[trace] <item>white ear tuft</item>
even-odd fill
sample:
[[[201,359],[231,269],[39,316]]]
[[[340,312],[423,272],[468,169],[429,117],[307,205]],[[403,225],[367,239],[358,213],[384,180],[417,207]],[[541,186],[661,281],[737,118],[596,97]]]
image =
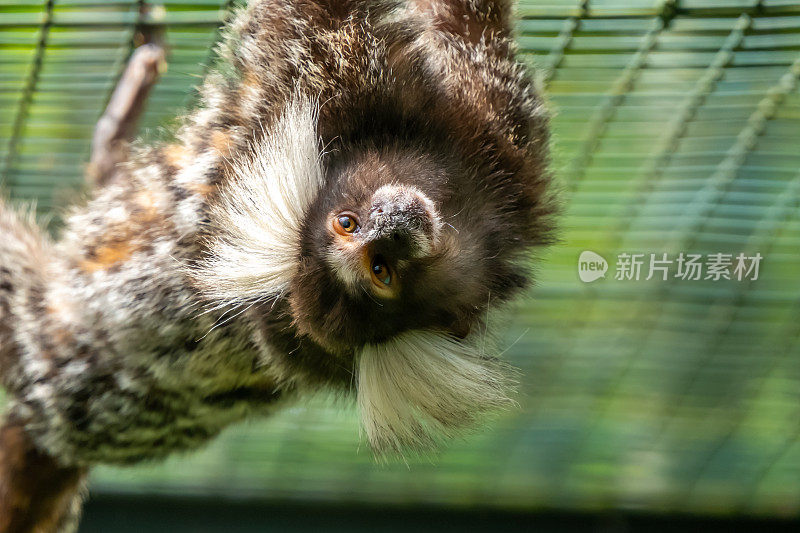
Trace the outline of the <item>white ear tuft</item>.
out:
[[[452,437],[493,411],[509,407],[515,404],[509,397],[513,383],[510,377],[514,370],[500,361],[486,357],[482,351],[476,336],[461,341],[441,332],[431,331],[411,331],[382,344],[365,347],[360,356],[358,376],[358,399],[363,427],[371,445],[377,453],[400,452],[405,448],[424,449],[433,447],[440,438]]]
[[[206,297],[222,305],[246,302],[282,293],[286,289],[297,266],[301,226],[308,209],[318,194],[324,183],[317,132],[317,106],[307,98],[295,96],[279,119],[265,136],[252,147],[252,156],[246,160],[233,162],[234,175],[229,186],[221,193],[219,202],[211,208],[210,221],[215,230],[209,243],[207,256],[189,272]]]

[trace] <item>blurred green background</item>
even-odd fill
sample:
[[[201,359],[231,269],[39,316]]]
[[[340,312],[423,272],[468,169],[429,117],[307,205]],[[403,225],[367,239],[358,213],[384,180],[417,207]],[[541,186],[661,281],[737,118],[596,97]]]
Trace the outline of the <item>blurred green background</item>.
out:
[[[551,510],[571,512],[616,511],[793,517],[800,516],[800,96],[800,3],[784,0],[597,0],[523,0],[518,7],[519,47],[544,86],[554,113],[554,163],[565,201],[559,243],[536,257],[539,284],[508,318],[502,350],[522,372],[520,408],[432,458],[376,465],[360,435],[351,404],[315,397],[268,419],[237,426],[197,453],[135,468],[99,468],[90,487],[97,502],[109,497],[188,495],[237,502],[283,502],[287,505],[425,505],[521,512]],[[140,2],[72,0],[0,0],[0,180],[13,199],[36,199],[41,214],[59,213],[82,183],[93,128],[133,47],[135,31],[150,23],[165,23],[170,69],[152,92],[141,128],[151,138],[191,101],[231,2],[208,0],[166,1],[143,17]],[[613,261],[619,253],[759,253],[764,257],[757,281],[614,280]],[[577,258],[582,250],[595,251],[613,263],[606,279],[582,284],[577,275]],[[85,527],[92,527],[93,509],[90,505]]]

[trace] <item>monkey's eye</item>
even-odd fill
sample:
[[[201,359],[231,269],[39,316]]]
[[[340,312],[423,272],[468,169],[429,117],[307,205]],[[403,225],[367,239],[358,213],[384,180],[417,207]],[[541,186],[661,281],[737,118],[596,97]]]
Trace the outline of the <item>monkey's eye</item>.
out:
[[[340,213],[333,218],[333,227],[335,231],[341,235],[349,235],[359,229],[358,221],[354,214],[347,213]]]
[[[371,267],[371,271],[373,279],[386,286],[390,285],[392,281],[391,271],[384,261],[378,256],[373,261]]]

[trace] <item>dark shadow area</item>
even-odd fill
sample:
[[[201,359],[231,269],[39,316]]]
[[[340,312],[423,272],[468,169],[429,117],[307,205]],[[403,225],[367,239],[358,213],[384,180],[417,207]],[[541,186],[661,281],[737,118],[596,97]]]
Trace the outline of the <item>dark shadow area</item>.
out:
[[[583,532],[618,533],[639,532],[687,532],[720,533],[757,531],[780,532],[800,531],[800,522],[748,517],[699,517],[693,516],[620,513],[521,512],[492,509],[462,509],[413,506],[409,507],[397,506],[338,505],[314,503],[302,504],[295,502],[247,502],[200,498],[98,496],[92,498],[86,505],[80,533],[179,532],[207,533],[220,532],[231,533],[285,531],[368,532],[386,531],[441,532],[453,531],[486,532],[490,531]]]

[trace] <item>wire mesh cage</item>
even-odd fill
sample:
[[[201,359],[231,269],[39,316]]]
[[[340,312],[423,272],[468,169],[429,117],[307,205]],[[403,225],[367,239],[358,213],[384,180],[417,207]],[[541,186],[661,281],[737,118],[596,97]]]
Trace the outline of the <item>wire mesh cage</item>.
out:
[[[554,168],[563,186],[564,207],[558,244],[532,261],[538,274],[538,285],[510,317],[502,350],[522,372],[520,409],[502,416],[486,431],[454,444],[435,459],[379,466],[360,440],[354,409],[323,396],[230,430],[199,453],[133,469],[102,468],[92,477],[94,493],[183,493],[338,502],[398,502],[527,509],[618,509],[797,516],[800,511],[800,185],[800,3],[783,0],[521,0],[518,5],[518,45],[544,87],[552,109]],[[145,139],[155,138],[194,97],[194,88],[213,57],[213,44],[233,2],[218,0],[143,2],[71,0],[0,0],[0,180],[12,199],[36,201],[40,214],[57,214],[81,186],[93,129],[144,26],[160,26],[169,50],[169,69],[152,92],[140,128]],[[677,271],[680,254],[710,257],[720,253],[730,263],[726,276],[681,277]],[[579,279],[579,256],[589,250],[611,265],[604,278],[587,283]],[[758,272],[735,273],[737,255],[761,258]],[[634,256],[643,260],[641,276],[620,275],[620,265]],[[666,271],[647,271],[656,259],[669,262]]]

